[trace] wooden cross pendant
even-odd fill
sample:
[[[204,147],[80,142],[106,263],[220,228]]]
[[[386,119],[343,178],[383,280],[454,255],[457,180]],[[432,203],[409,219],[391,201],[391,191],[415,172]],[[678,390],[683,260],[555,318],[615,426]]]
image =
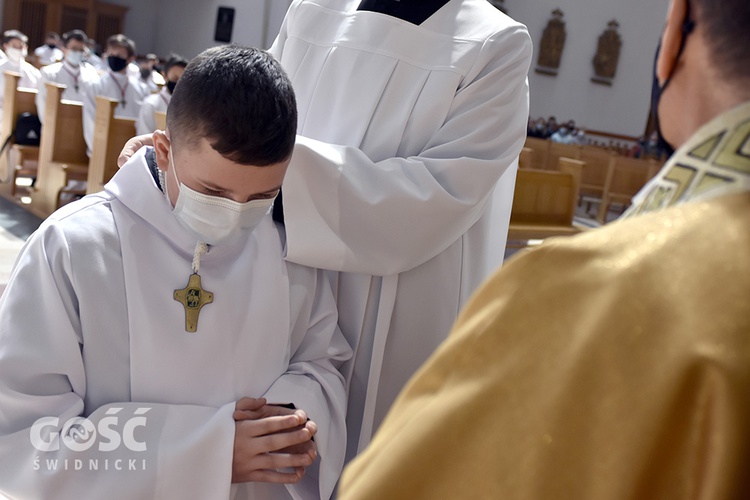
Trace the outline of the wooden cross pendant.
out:
[[[200,275],[193,273],[189,278],[188,284],[185,288],[174,291],[174,299],[182,304],[185,309],[185,327],[187,332],[196,332],[199,315],[201,308],[205,305],[213,302],[213,293],[202,289]]]

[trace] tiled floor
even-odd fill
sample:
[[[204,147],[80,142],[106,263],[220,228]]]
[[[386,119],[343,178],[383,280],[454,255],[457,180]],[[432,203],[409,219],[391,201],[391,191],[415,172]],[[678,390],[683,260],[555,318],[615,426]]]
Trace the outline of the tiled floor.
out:
[[[14,203],[0,196],[0,294],[4,289],[10,276],[14,262],[25,241],[41,224],[42,220]]]

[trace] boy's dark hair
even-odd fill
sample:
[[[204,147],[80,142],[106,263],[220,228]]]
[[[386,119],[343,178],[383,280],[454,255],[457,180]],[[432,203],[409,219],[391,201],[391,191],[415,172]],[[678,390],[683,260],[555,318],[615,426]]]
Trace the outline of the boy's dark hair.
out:
[[[135,56],[136,52],[135,42],[122,34],[117,34],[109,37],[107,41],[107,48],[111,47],[121,47],[125,48],[128,54],[128,58]]]
[[[697,7],[697,13],[691,8],[691,15],[694,20],[704,26],[710,48],[717,66],[726,78],[731,79],[750,80],[750,67],[747,50],[750,45],[750,2],[746,0],[687,0],[692,3],[691,7]]]
[[[189,61],[183,57],[179,55],[175,54],[171,54],[168,60],[164,66],[163,72],[165,77],[171,68],[176,66],[186,68],[189,63]]]
[[[204,137],[221,156],[236,163],[258,166],[272,165],[288,159],[292,152],[296,136],[297,118],[296,100],[291,83],[279,63],[270,55],[258,49],[232,45],[211,48],[201,53],[189,63],[172,96],[167,113],[167,127],[174,143],[195,148]]]
[[[28,44],[28,37],[24,34],[18,30],[13,29],[3,32],[3,44],[8,44],[12,39],[17,39],[21,40],[24,44]]]
[[[65,33],[63,36],[63,42],[66,47],[70,40],[75,40],[84,43],[86,43],[88,39],[86,33],[81,30],[76,29]]]

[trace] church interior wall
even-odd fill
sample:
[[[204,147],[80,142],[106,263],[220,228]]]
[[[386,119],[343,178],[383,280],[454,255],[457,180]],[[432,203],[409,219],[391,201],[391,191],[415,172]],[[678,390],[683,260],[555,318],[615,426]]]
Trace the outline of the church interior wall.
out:
[[[535,0],[504,0],[504,4],[512,17],[527,25],[535,45],[535,53],[529,77],[531,98],[530,115],[534,117],[555,115],[559,121],[573,119],[580,127],[633,136],[643,133],[649,108],[653,58],[666,14],[668,0]],[[232,42],[267,48],[272,42],[282,22],[289,0],[162,0],[158,3],[147,0],[107,0],[130,7],[125,22],[125,33],[137,41],[139,53],[154,52],[164,57],[174,50],[189,59],[208,47],[218,45],[213,39],[218,7],[234,7],[235,13]],[[542,33],[555,7],[564,11],[567,37],[557,76],[542,75],[534,72]],[[591,82],[593,71],[592,59],[596,51],[597,39],[612,18],[620,23],[619,31],[623,44],[616,75],[610,87]],[[268,24],[264,34],[264,20],[268,8]]]
[[[535,52],[529,76],[530,92],[530,113],[533,118],[554,115],[558,121],[574,119],[579,127],[638,137],[644,131],[649,111],[654,57],[666,16],[669,0],[561,0],[504,0],[509,15],[527,26],[534,42]],[[543,31],[556,7],[563,11],[567,37],[558,73],[555,77],[534,72]],[[613,18],[620,23],[619,32],[623,43],[616,74],[611,87],[591,82],[591,78],[594,74],[592,60],[596,52],[598,38]]]
[[[235,9],[232,42],[266,49],[271,45],[282,23],[285,12],[290,2],[286,0],[250,0],[229,2],[225,0],[164,0],[158,3],[157,12],[161,21],[154,43],[154,49],[157,53],[165,55],[172,51],[177,51],[186,57],[193,57],[206,48],[221,44],[213,40],[218,7],[230,7]],[[264,25],[267,16],[269,24]]]

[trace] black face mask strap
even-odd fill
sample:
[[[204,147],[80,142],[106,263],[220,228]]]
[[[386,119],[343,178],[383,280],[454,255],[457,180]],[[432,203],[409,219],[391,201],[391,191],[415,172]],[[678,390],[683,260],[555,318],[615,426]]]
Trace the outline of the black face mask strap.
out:
[[[660,87],[657,76],[657,67],[660,51],[661,53],[661,39],[660,41],[657,50],[654,62],[654,81],[652,91],[652,112],[658,139],[658,147],[671,156],[674,152],[674,148],[664,138],[661,132],[661,128],[658,113],[658,106],[660,97],[668,86],[672,79],[672,75],[668,76],[663,85]],[[688,35],[695,29],[695,23],[692,19],[690,13],[690,0],[686,1],[686,16],[682,26],[682,36],[675,62],[675,68],[684,50]]]
[[[690,5],[690,1],[686,0],[686,16],[681,29],[682,35],[679,49],[675,61],[675,67],[684,51],[688,35],[691,34],[695,27],[695,22],[691,19]],[[661,93],[666,89],[672,78],[671,74],[661,88]]]

